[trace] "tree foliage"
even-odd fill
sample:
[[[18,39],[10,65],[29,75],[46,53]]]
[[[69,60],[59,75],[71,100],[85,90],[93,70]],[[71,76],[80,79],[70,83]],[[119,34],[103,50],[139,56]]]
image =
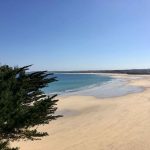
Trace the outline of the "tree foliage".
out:
[[[10,148],[8,139],[7,141],[5,140],[1,140],[0,143],[0,150],[20,150],[17,148]]]
[[[15,69],[6,65],[0,67],[0,139],[1,141],[0,145],[7,145],[7,141],[14,140],[23,139],[28,139],[32,140],[48,135],[46,132],[38,132],[37,129],[33,129],[33,127],[44,124],[48,124],[51,121],[56,119],[61,116],[54,114],[57,109],[56,104],[58,100],[54,98],[58,95],[48,96],[41,89],[45,87],[50,83],[56,81],[56,78],[52,76],[46,71],[41,71],[29,73],[26,73],[30,66],[26,66],[21,68],[16,67]],[[6,140],[6,141],[2,142],[2,140]]]

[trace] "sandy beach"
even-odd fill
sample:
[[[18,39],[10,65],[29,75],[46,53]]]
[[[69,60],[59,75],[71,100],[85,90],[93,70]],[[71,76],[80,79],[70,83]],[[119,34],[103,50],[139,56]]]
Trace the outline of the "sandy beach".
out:
[[[47,131],[49,134],[49,136],[45,137],[38,141],[23,141],[12,143],[12,145],[20,147],[20,150],[149,150],[150,148],[150,76],[123,75],[112,75],[113,77],[118,78],[123,78],[128,80],[128,84],[144,88],[144,92],[129,94],[124,96],[109,98],[97,98],[90,96],[73,96],[59,97],[60,100],[58,104],[58,113],[64,115],[64,117],[52,122],[48,125],[43,126],[39,127],[39,131]]]

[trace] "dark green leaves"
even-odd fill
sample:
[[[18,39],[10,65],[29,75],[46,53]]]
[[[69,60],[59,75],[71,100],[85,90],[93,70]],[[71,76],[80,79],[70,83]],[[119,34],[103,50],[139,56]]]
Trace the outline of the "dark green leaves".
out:
[[[48,134],[46,133],[41,133],[36,130],[32,130],[31,127],[38,125],[50,123],[48,122],[62,116],[54,115],[54,114],[57,109],[56,104],[58,100],[55,100],[56,95],[50,97],[45,94],[41,89],[45,87],[50,83],[56,81],[56,78],[54,77],[46,71],[40,71],[32,73],[26,73],[26,72],[30,66],[26,66],[21,68],[12,68],[8,66],[1,66],[0,69],[0,125],[0,138],[3,139],[16,140],[21,138],[32,139],[39,137],[45,136]]]

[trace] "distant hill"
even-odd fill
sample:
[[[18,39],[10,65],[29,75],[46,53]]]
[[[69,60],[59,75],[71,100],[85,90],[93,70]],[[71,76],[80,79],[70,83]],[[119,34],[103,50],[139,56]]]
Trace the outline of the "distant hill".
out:
[[[130,69],[128,70],[93,70],[79,71],[56,71],[53,73],[112,73],[127,74],[134,74],[145,75],[150,74],[150,69]]]

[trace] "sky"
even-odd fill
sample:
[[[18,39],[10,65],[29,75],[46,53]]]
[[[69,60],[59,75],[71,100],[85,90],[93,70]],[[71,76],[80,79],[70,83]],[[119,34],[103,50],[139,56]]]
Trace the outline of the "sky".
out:
[[[11,66],[22,66],[32,64],[31,70],[89,70],[114,69],[150,68],[150,0],[0,0],[0,64],[3,65],[7,64]]]

